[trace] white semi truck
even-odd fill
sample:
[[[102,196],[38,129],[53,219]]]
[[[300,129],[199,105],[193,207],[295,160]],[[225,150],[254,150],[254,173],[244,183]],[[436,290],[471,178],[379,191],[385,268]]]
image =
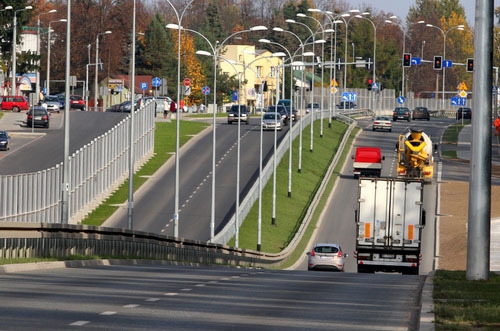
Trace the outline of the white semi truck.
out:
[[[425,211],[423,207],[423,196],[424,184],[422,179],[376,178],[360,178],[358,182],[359,186],[358,193],[358,209],[355,213],[356,225],[356,250],[353,255],[357,260],[357,268],[359,273],[367,273],[379,271],[386,272],[400,272],[404,274],[418,274],[421,261],[421,240],[422,230],[425,225]]]

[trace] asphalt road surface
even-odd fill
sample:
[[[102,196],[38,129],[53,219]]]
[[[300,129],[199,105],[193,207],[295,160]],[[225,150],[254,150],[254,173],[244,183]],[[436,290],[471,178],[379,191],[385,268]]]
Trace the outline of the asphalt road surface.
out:
[[[138,265],[56,269],[4,274],[0,276],[0,307],[1,329],[5,331],[65,331],[70,330],[105,331],[224,330],[254,331],[259,330],[285,331],[296,330],[379,331],[396,330],[417,330],[420,307],[420,293],[424,277],[380,274],[362,274],[292,271],[246,270],[230,268],[198,268],[155,265]]]

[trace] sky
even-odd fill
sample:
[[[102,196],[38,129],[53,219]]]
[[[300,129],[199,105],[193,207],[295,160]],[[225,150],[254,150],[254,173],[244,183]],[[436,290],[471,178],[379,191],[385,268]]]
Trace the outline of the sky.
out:
[[[371,6],[378,11],[391,12],[393,13],[402,19],[405,19],[411,6],[415,5],[415,0],[350,0],[349,2],[353,10],[354,9],[360,9],[362,4],[367,4]],[[467,22],[472,26],[474,25],[475,9],[475,0],[460,0],[460,2],[465,9]],[[494,8],[500,6],[500,0],[494,0]]]

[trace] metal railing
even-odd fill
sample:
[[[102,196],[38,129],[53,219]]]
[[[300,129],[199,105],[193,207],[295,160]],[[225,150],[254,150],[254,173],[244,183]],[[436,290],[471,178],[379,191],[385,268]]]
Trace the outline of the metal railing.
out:
[[[130,115],[104,134],[98,137],[71,155],[68,160],[69,172],[69,190],[68,203],[70,223],[77,223],[96,207],[106,197],[126,179],[128,173],[129,155]],[[0,176],[0,222],[34,222],[61,223],[61,191],[63,167],[63,162],[51,168],[33,173]],[[135,164],[139,166],[152,156],[154,149],[154,103],[144,106],[136,112],[134,117],[135,125],[134,135],[135,139],[134,156]]]

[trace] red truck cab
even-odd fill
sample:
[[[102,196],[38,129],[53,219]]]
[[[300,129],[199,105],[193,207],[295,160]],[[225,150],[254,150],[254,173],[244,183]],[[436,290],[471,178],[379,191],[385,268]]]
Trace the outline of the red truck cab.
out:
[[[357,147],[355,154],[352,158],[354,159],[353,166],[353,173],[355,178],[362,176],[373,176],[380,177],[382,168],[382,162],[385,158],[381,153],[381,149],[377,147]]]

